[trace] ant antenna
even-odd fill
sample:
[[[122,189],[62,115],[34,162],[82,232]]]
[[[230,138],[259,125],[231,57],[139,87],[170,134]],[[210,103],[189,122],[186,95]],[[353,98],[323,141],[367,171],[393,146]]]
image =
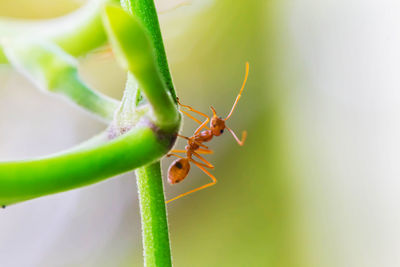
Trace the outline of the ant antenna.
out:
[[[217,117],[217,115],[215,110],[211,105],[210,108],[212,112],[214,117]]]
[[[226,118],[225,117],[225,121],[231,116],[241,96],[241,94],[244,88],[248,77],[249,69],[249,64],[250,63],[246,62],[246,71],[244,80],[242,86],[238,95],[230,112]]]
[[[233,130],[227,127],[226,128],[233,136],[237,142],[240,146],[244,146],[243,145],[245,141],[247,136],[247,131],[243,131],[242,134],[242,140],[239,140],[237,136],[236,135]]]

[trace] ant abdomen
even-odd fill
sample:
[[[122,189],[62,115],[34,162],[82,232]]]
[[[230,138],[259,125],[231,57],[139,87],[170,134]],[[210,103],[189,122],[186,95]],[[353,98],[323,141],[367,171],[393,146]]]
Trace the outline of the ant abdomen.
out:
[[[188,174],[190,170],[190,164],[188,159],[186,158],[182,158],[175,160],[170,166],[168,170],[168,182],[171,184],[175,184],[180,182],[185,179]]]

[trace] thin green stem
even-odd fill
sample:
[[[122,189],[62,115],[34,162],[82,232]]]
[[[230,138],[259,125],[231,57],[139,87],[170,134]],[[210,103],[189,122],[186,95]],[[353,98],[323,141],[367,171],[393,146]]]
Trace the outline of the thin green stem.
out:
[[[167,267],[172,266],[171,260],[169,236],[167,219],[161,171],[159,161],[136,170],[137,183],[139,195],[143,236],[144,262],[146,267]]]
[[[155,5],[153,0],[121,0],[121,4],[125,11],[136,17],[142,24],[147,31],[151,41],[153,45],[154,53],[156,59],[156,63],[163,79],[175,102],[176,96],[170,71],[165,50],[156,10]]]
[[[92,0],[81,8],[74,12],[63,17],[55,19],[50,19],[38,21],[31,20],[0,18],[0,64],[7,64],[8,60],[4,53],[1,40],[18,38],[22,36],[27,39],[36,39],[47,40],[55,43],[59,46],[66,52],[73,56],[81,56],[94,49],[104,44],[107,40],[101,18],[101,10],[105,4],[118,3],[118,0]]]
[[[91,4],[88,4],[81,9],[85,9],[81,13],[77,12],[75,20],[71,20],[65,30],[54,34],[53,36],[50,36],[50,40],[54,42],[64,49],[68,53],[74,56],[81,56],[94,49],[106,43],[107,39],[105,31],[103,26],[100,12],[104,7],[105,4],[118,4],[118,0],[98,0]]]
[[[64,95],[78,105],[108,121],[113,119],[114,112],[118,106],[118,101],[115,100],[91,89],[82,82],[78,75],[77,63],[74,58],[69,55],[56,45],[48,42],[29,41],[21,39],[22,40],[9,41],[4,44],[5,53],[11,64],[18,70],[24,74],[29,78],[41,89]]]
[[[114,117],[114,113],[118,106],[119,102],[90,88],[82,82],[82,81],[78,76],[77,72],[74,71],[70,73],[67,73],[67,76],[62,83],[58,84],[59,92],[67,96],[72,101],[86,110],[98,116],[108,122],[112,121]]]

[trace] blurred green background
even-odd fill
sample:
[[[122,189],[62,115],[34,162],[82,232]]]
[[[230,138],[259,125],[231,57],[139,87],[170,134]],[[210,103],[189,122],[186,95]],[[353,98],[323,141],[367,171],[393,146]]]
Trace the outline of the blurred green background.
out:
[[[393,11],[398,6],[394,0],[377,7],[371,1],[255,0],[242,1],[212,0],[173,1],[160,0],[156,2],[170,66],[177,91],[182,102],[207,113],[211,104],[222,117],[229,112],[244,77],[245,62],[250,61],[250,74],[243,96],[228,124],[239,135],[244,130],[248,130],[248,138],[244,147],[239,147],[228,133],[213,140],[210,145],[216,152],[206,157],[217,167],[213,171],[218,180],[217,185],[169,204],[168,209],[172,250],[174,266],[399,266],[399,215],[396,210],[399,192],[397,159],[400,146],[396,137],[400,130],[396,120],[400,114],[400,97],[396,86],[400,84],[396,72],[400,56],[396,48],[400,41],[394,33],[400,24]],[[0,266],[142,266],[140,222],[134,177],[131,173],[88,187],[19,204],[0,211]],[[90,116],[59,98],[39,92],[29,82],[5,65],[0,67],[0,159],[5,160],[43,155],[67,148],[88,138],[105,127]],[[94,53],[80,59],[80,73],[90,85],[113,97],[121,98],[126,76],[110,55]],[[85,1],[64,0],[60,1],[0,0],[0,16],[30,19],[34,20],[62,16],[81,6]],[[190,175],[182,184],[171,186],[165,182],[167,199],[208,182],[207,175],[193,167]],[[197,125],[185,117],[182,133],[190,136]],[[173,159],[164,159],[164,174]],[[184,142],[178,142],[177,148],[184,148]]]

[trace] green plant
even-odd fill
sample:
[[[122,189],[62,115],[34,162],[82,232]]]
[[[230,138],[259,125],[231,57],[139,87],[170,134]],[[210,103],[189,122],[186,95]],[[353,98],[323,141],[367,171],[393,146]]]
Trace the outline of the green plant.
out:
[[[5,206],[26,200],[91,184],[130,170],[136,169],[142,220],[145,266],[171,266],[171,261],[167,222],[159,159],[167,153],[175,142],[181,119],[175,101],[175,93],[165,53],[155,8],[153,0],[122,0],[120,5],[114,0],[99,1],[76,17],[64,22],[68,29],[64,31],[50,31],[45,28],[49,25],[41,25],[28,28],[6,21],[0,22],[0,63],[9,64],[24,74],[41,89],[64,95],[77,104],[109,123],[107,130],[78,146],[61,153],[31,160],[4,162],[0,162],[0,204]],[[123,98],[120,102],[103,95],[90,88],[79,78],[75,57],[83,55],[104,44],[109,39],[113,52],[120,64],[129,72]]]

